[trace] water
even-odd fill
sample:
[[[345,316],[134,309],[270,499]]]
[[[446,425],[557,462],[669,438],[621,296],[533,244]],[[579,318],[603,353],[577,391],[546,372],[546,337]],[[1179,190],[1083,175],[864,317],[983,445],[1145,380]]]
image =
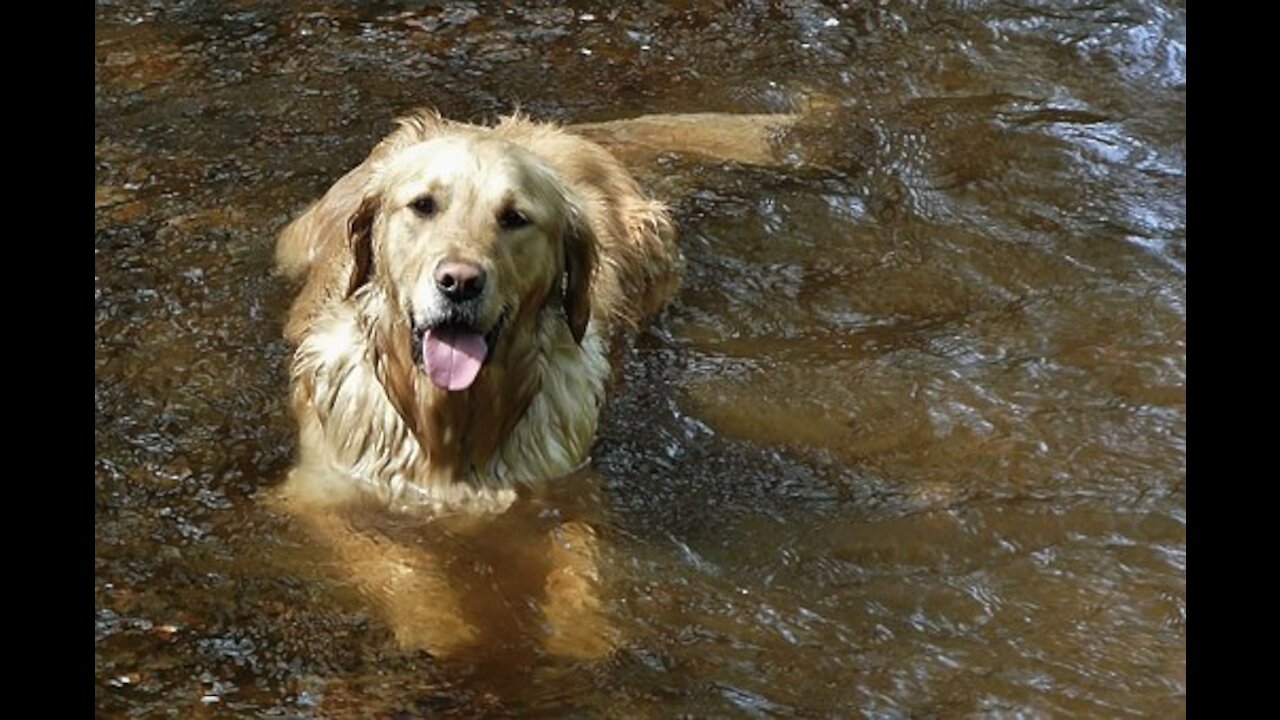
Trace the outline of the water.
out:
[[[636,717],[907,716],[1181,716],[1186,714],[1186,458],[1185,5],[1181,3],[816,3],[549,4],[502,8],[479,3],[98,3],[96,27],[96,573],[96,704],[100,715],[347,717],[445,715]],[[600,431],[590,478],[605,489],[608,608],[628,642],[606,662],[443,662],[397,649],[388,629],[296,527],[256,498],[280,480],[294,452],[280,326],[290,291],[269,272],[274,234],[372,146],[399,112],[429,102],[449,116],[478,122],[520,106],[538,117],[582,123],[650,112],[780,112],[800,97],[824,99],[824,122],[789,139],[803,165],[756,170],[668,156],[637,172],[674,206],[690,267],[674,305],[638,338]]]

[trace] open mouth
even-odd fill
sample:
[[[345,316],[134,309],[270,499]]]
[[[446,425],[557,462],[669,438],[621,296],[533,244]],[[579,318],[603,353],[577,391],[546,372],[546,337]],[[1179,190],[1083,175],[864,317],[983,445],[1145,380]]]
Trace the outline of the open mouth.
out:
[[[414,327],[412,340],[414,356],[435,386],[450,391],[462,391],[473,385],[496,344],[507,316],[505,311],[488,331],[477,330],[472,324],[449,319],[424,327]]]

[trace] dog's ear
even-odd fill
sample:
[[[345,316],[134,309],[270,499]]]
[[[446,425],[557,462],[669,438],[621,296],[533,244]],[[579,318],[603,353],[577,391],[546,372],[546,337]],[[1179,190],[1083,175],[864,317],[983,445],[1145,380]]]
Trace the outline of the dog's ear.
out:
[[[369,195],[364,198],[358,208],[349,218],[347,222],[348,235],[347,240],[352,259],[351,272],[346,295],[350,297],[361,287],[367,283],[372,272],[373,255],[372,248],[372,228],[378,209],[379,203],[376,195]]]
[[[591,302],[590,283],[597,261],[597,242],[595,234],[582,212],[574,206],[569,213],[564,240],[565,268],[567,277],[562,298],[564,311],[575,342],[581,344],[590,318]]]

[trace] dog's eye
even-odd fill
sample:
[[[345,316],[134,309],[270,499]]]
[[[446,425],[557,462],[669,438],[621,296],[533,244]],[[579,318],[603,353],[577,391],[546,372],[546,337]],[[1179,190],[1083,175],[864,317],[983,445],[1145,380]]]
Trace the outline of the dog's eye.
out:
[[[499,226],[504,229],[515,229],[527,226],[531,223],[529,217],[523,213],[517,210],[509,208],[505,210],[499,215],[498,220]]]
[[[436,205],[432,196],[425,195],[414,200],[410,205],[414,211],[423,216],[428,217],[434,214],[436,210]]]

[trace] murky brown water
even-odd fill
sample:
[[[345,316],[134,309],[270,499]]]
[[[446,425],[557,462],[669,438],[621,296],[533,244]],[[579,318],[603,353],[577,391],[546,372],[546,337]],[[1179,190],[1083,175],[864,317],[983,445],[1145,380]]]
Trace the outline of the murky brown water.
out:
[[[98,2],[96,32],[96,702],[100,715],[347,717],[440,715],[709,716],[1183,716],[1186,708],[1185,3],[1133,2],[819,3],[570,4],[272,3]],[[577,122],[676,111],[780,112],[804,92],[836,99],[829,124],[792,140],[824,166],[765,171],[671,159],[648,178],[674,201],[691,270],[679,299],[637,342],[593,455],[609,510],[608,609],[629,640],[609,662],[573,665],[519,656],[508,663],[444,663],[396,649],[389,632],[297,530],[254,498],[287,470],[292,451],[280,323],[289,290],[269,275],[273,236],[288,219],[363,156],[397,113],[428,101],[455,118],[483,120],[521,105],[537,116]]]

